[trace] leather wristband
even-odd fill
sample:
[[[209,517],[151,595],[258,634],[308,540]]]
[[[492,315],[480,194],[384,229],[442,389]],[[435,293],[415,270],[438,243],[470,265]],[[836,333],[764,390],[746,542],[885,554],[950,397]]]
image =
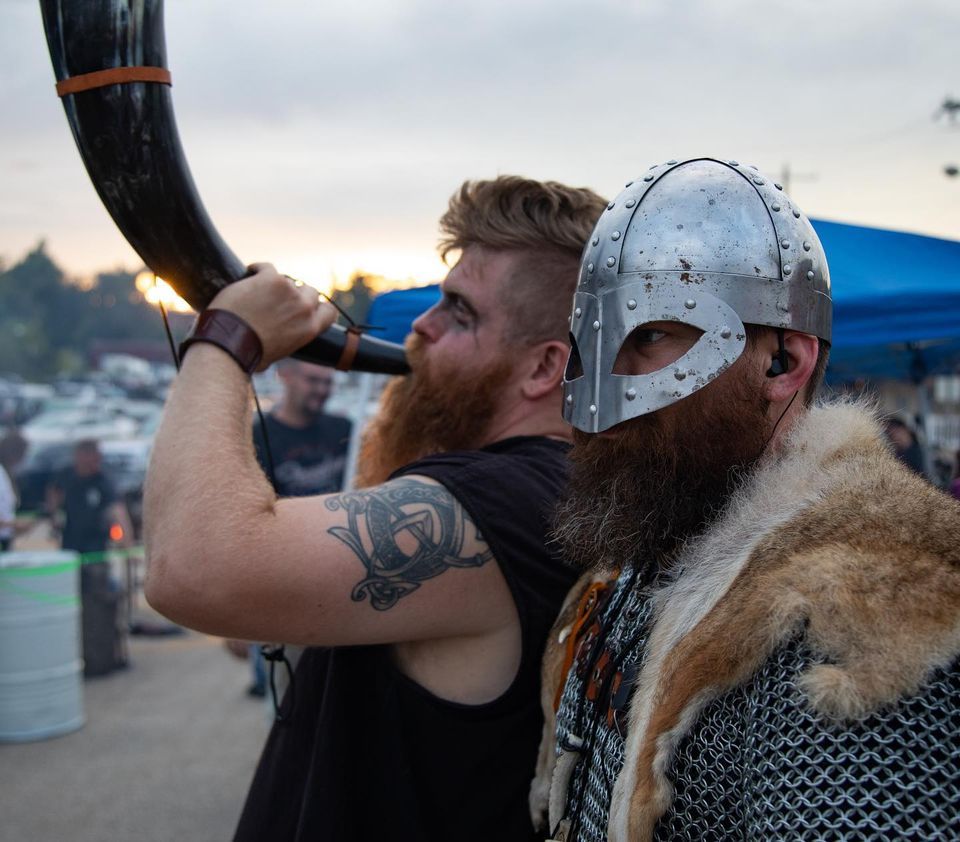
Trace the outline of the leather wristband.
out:
[[[234,359],[243,371],[249,375],[255,373],[264,353],[260,339],[252,328],[242,319],[230,311],[213,308],[201,312],[191,333],[179,346],[179,355],[181,364],[189,347],[198,342],[206,342],[217,346]]]

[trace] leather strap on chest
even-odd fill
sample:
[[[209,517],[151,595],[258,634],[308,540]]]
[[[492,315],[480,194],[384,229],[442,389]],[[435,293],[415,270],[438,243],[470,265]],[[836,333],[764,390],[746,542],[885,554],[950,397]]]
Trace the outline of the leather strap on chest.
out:
[[[581,596],[574,619],[566,634],[564,658],[554,699],[554,712],[556,713],[559,709],[566,680],[575,660],[577,648],[590,624],[594,618],[602,602],[601,597],[610,589],[611,584],[607,582],[592,582]]]

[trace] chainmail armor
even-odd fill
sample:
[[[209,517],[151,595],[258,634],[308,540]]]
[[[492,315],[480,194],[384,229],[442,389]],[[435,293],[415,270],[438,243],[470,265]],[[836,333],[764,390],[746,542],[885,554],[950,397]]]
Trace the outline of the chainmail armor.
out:
[[[814,660],[802,642],[796,639],[780,648],[748,683],[709,703],[678,747],[669,775],[676,789],[672,807],[656,826],[656,840],[827,840],[960,839],[960,665],[934,676],[918,694],[856,723],[833,723],[817,717],[805,703],[796,685],[796,676]],[[612,787],[623,764],[624,739],[615,727],[608,727],[604,710],[586,704],[585,751],[569,786],[568,816],[579,816],[578,842],[604,841]],[[606,643],[616,653],[649,619],[649,592],[639,590],[628,597]],[[558,712],[558,729],[561,739],[572,731],[583,683],[572,669]],[[628,664],[642,659],[646,642],[645,634],[623,661]],[[616,593],[607,606],[615,605]]]

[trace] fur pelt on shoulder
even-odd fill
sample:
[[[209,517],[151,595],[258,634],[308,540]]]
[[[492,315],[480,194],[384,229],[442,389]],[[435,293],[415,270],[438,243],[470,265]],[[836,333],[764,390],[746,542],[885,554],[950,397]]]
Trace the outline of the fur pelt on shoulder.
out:
[[[623,842],[650,839],[657,821],[669,810],[673,795],[668,773],[675,749],[709,701],[750,679],[778,646],[800,633],[820,662],[797,678],[811,708],[825,718],[853,721],[914,694],[935,669],[948,667],[960,654],[960,505],[905,468],[890,452],[874,414],[859,404],[836,403],[814,407],[796,424],[777,456],[762,463],[703,536],[688,543],[678,560],[672,580],[657,593],[647,654],[631,698],[624,766],[614,786],[608,829],[610,841]],[[588,575],[578,583],[548,643],[544,667],[544,711],[548,721],[530,802],[536,819],[542,819],[553,772],[553,699],[562,657],[557,641]],[[565,793],[550,792],[551,822],[558,820]]]

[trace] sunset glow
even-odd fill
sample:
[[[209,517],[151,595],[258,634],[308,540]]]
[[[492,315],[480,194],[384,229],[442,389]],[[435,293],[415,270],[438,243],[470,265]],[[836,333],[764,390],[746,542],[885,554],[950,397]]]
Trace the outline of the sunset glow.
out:
[[[396,288],[406,288],[437,282],[443,278],[448,270],[436,254],[370,252],[329,260],[313,255],[301,255],[277,259],[278,269],[325,294],[347,289],[355,273],[362,273],[367,279],[367,285],[377,294]],[[146,269],[135,277],[135,286],[149,304],[156,306],[162,304],[168,311],[190,313],[194,309],[165,281]]]
[[[169,311],[190,313],[194,309],[182,298],[178,295],[170,285],[150,271],[143,271],[136,276],[135,286],[147,302],[155,306],[163,305]]]
[[[345,253],[329,256],[313,254],[292,254],[277,259],[276,264],[279,270],[299,279],[325,293],[349,287],[351,279],[358,272],[369,277],[368,284],[376,294],[390,289],[424,285],[441,281],[449,270],[435,252],[370,250],[356,253]]]

